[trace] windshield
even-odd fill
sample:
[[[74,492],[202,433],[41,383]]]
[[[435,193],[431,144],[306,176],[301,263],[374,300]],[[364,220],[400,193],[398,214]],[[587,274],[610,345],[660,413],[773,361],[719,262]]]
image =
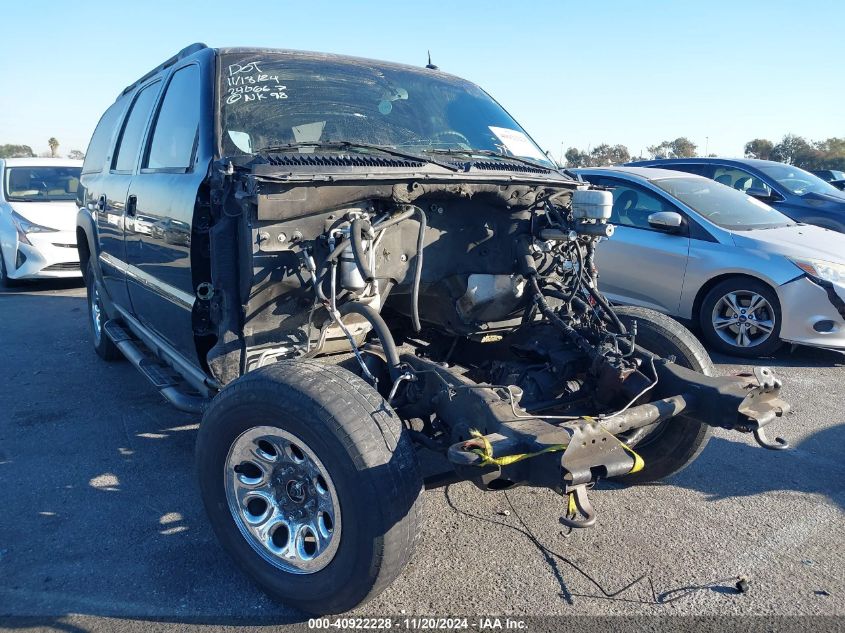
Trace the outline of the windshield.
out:
[[[727,230],[747,230],[788,226],[795,224],[789,218],[760,201],[732,188],[704,178],[671,178],[653,181],[654,184],[682,202],[711,222]]]
[[[221,149],[224,155],[251,154],[263,148],[296,143],[357,143],[383,146],[416,154],[439,150],[481,150],[532,160],[551,168],[555,167],[518,124],[488,95],[472,83],[427,69],[413,69],[363,60],[344,60],[299,53],[224,54],[220,66],[220,106],[222,126]],[[297,147],[302,153],[315,152],[315,147]],[[352,147],[341,151],[359,151]]]
[[[794,166],[783,164],[773,164],[758,167],[761,171],[771,177],[794,195],[803,195],[808,193],[831,194],[841,198],[842,192],[820,178],[808,172]]]
[[[26,167],[7,167],[5,171],[4,186],[4,194],[7,201],[62,201],[75,200],[81,169],[76,167],[28,166]]]

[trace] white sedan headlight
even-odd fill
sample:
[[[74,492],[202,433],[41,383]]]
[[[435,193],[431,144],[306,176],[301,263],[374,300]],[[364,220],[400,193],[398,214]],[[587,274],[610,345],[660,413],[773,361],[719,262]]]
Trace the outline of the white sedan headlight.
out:
[[[11,215],[17,232],[19,241],[26,244],[31,245],[31,243],[27,237],[27,234],[43,232],[56,232],[56,229],[42,226],[31,222],[13,211]]]
[[[810,276],[835,283],[845,284],[845,264],[837,263],[821,260],[809,258],[789,258],[793,263]]]

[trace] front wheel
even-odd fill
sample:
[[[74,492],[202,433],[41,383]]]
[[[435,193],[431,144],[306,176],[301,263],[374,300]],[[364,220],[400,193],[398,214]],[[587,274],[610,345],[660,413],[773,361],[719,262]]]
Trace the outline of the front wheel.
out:
[[[638,435],[636,442],[631,442],[637,453],[644,459],[645,467],[638,472],[622,476],[616,480],[624,483],[639,484],[657,481],[679,472],[693,462],[704,449],[711,437],[711,427],[682,415],[663,422]],[[674,357],[674,363],[707,375],[714,375],[714,368],[708,353],[690,331],[672,318],[652,310],[638,307],[615,307],[614,310],[626,327],[630,328],[633,322],[637,322],[636,344],[646,350],[661,357]]]
[[[272,597],[307,612],[322,614],[345,612],[379,593],[398,576],[411,555],[420,531],[422,481],[413,446],[401,420],[375,390],[348,370],[309,360],[279,362],[253,371],[226,387],[206,411],[197,437],[196,460],[202,498],[216,536],[235,562]]]
[[[752,358],[770,355],[780,347],[781,311],[777,295],[771,287],[760,281],[746,277],[736,277],[727,279],[715,285],[702,300],[699,321],[703,337],[713,349],[726,354]]]

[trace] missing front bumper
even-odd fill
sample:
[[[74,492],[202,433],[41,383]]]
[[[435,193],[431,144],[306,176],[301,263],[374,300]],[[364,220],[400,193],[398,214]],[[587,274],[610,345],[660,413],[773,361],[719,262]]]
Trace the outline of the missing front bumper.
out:
[[[607,417],[582,418],[556,423],[527,415],[521,418],[510,391],[462,389],[457,384],[451,392],[450,406],[461,400],[460,407],[467,411],[490,410],[495,421],[485,420],[489,430],[492,422],[495,430],[459,441],[449,448],[447,456],[460,476],[486,488],[504,488],[516,483],[548,487],[568,496],[567,515],[561,520],[571,527],[587,527],[596,521],[586,492],[598,479],[623,476],[643,467],[638,455],[616,436],[620,434],[667,421],[680,415],[711,426],[751,434],[763,448],[779,450],[789,447],[785,440],[778,438],[772,443],[766,436],[763,428],[787,413],[790,407],[780,396],[781,383],[768,368],[756,368],[754,372],[727,377],[709,377],[662,359],[654,361],[659,381],[655,392],[656,400]]]

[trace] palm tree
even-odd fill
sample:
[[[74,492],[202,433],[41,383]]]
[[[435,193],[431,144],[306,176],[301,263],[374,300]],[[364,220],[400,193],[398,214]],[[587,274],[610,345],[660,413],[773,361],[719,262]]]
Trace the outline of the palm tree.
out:
[[[52,137],[48,140],[48,144],[50,148],[51,153],[51,157],[56,157],[59,144],[58,140],[54,137]]]

